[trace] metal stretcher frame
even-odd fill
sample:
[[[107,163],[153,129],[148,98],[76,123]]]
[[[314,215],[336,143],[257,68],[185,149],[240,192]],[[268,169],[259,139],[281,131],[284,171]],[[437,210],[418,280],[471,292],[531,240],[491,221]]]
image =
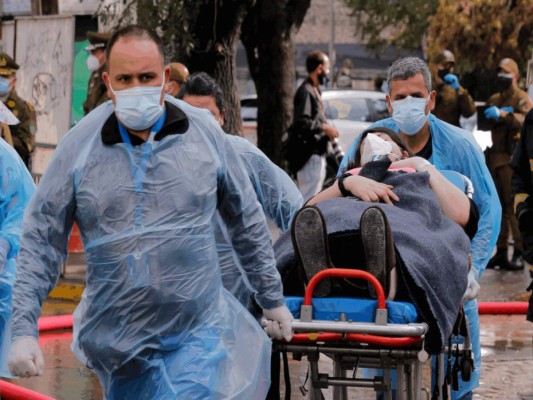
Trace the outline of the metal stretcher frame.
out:
[[[394,388],[396,393],[395,398],[419,400],[425,391],[425,398],[429,399],[430,391],[422,387],[422,366],[430,358],[424,348],[424,337],[428,330],[426,323],[392,324],[387,322],[387,310],[384,290],[377,278],[365,271],[348,269],[330,268],[319,272],[310,280],[305,292],[300,319],[294,320],[292,326],[295,334],[290,342],[275,342],[275,350],[295,353],[297,358],[306,355],[309,362],[310,382],[309,399],[314,400],[322,399],[321,389],[333,386],[333,400],[348,400],[348,387],[357,387],[372,388],[377,392],[382,392],[385,400],[391,400]],[[318,282],[325,278],[351,278],[368,280],[374,287],[377,294],[377,309],[374,323],[368,323],[345,321],[327,321],[313,320],[312,294]],[[319,372],[318,366],[320,352],[333,359],[333,377]],[[383,370],[383,375],[372,378],[356,378],[355,373],[358,367],[365,368],[378,368]],[[392,384],[392,370],[396,370],[396,388]],[[353,377],[347,377],[347,371],[354,369]]]

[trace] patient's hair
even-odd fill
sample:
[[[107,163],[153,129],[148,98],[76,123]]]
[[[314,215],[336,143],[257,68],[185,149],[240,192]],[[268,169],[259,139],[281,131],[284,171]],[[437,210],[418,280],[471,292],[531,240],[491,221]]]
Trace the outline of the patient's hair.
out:
[[[370,128],[362,132],[358,145],[356,149],[355,155],[354,159],[349,161],[347,170],[355,168],[361,167],[361,146],[364,140],[369,133],[373,133],[377,134],[381,133],[389,135],[393,142],[399,146],[401,150],[406,151],[411,158],[414,154],[402,138],[394,131],[388,128],[384,127],[373,127],[375,128]]]

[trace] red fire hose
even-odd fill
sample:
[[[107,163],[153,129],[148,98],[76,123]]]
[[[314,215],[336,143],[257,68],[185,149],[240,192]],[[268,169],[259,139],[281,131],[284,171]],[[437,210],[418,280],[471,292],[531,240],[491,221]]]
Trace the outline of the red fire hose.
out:
[[[2,399],[9,400],[56,400],[53,398],[33,391],[19,386],[2,380],[0,380],[0,395]]]
[[[526,315],[528,307],[528,302],[481,302],[478,304],[479,314],[509,314],[507,315],[515,314]]]
[[[72,328],[73,324],[73,316],[71,314],[67,315],[49,316],[39,318],[38,322],[38,326],[39,332],[51,331],[52,330],[68,329]]]

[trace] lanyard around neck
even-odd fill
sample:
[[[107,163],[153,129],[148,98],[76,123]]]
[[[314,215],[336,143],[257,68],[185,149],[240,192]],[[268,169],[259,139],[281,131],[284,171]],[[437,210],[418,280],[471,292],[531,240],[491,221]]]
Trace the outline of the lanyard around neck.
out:
[[[135,184],[136,192],[141,192],[144,179],[148,160],[150,156],[155,136],[161,129],[165,123],[166,115],[166,109],[164,109],[162,114],[150,130],[148,138],[146,142],[142,144],[142,151],[140,159],[138,163],[135,162],[134,155],[134,150],[129,134],[126,129],[120,121],[118,121],[119,131],[123,141],[125,144],[130,160],[132,169],[131,170],[132,178]]]

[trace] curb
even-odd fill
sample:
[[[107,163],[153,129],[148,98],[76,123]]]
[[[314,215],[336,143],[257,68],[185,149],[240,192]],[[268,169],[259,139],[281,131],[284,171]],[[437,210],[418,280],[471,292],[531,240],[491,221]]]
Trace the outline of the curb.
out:
[[[85,287],[83,283],[63,281],[63,282],[60,281],[48,296],[48,299],[65,300],[75,302],[79,302],[81,299],[83,291]]]

